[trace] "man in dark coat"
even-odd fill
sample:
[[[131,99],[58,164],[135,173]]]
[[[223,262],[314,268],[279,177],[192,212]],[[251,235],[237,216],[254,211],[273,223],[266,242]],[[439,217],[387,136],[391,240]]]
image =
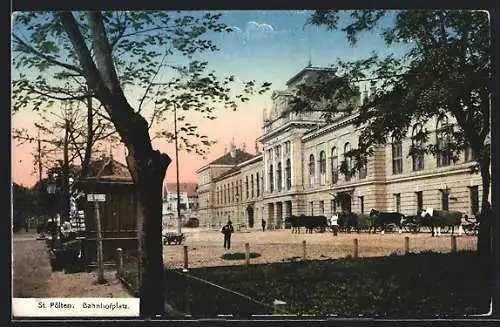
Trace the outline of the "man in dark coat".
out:
[[[266,223],[266,222],[263,218],[262,220],[262,231],[265,231]]]
[[[223,226],[222,230],[221,231],[224,235],[224,248],[226,249],[230,249],[231,239],[231,234],[234,233],[234,229],[232,225],[232,222],[229,220],[227,224]]]

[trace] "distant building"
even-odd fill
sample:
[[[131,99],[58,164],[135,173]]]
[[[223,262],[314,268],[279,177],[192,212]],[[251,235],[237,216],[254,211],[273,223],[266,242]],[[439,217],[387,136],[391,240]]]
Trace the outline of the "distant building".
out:
[[[281,228],[289,215],[330,215],[335,212],[347,212],[368,213],[372,208],[383,211],[396,211],[408,215],[413,215],[427,207],[445,210],[457,210],[472,216],[481,210],[482,183],[480,174],[469,172],[475,163],[470,149],[465,149],[456,163],[445,155],[407,155],[410,147],[419,145],[419,140],[414,137],[421,129],[429,131],[429,141],[440,145],[450,136],[445,134],[456,122],[448,116],[433,117],[424,123],[415,123],[410,127],[406,136],[400,140],[388,140],[387,144],[376,147],[365,167],[349,177],[342,173],[342,167],[352,167],[353,163],[343,154],[357,147],[362,127],[354,126],[353,121],[358,113],[339,112],[330,123],[326,123],[319,112],[294,112],[290,110],[289,99],[298,83],[307,83],[322,74],[332,74],[330,69],[307,66],[287,82],[287,90],[274,92],[272,96],[273,106],[269,113],[264,110],[261,135],[258,139],[263,151],[250,154],[230,144],[230,151],[197,170],[199,185],[199,212],[200,224],[205,225],[219,226],[229,220],[251,227],[258,227],[263,217],[271,228]],[[360,97],[354,103],[362,102]]]
[[[180,183],[179,186],[180,190],[179,197],[181,216],[183,217],[183,221],[189,218],[197,216],[198,204],[197,183]],[[163,209],[164,225],[175,225],[177,220],[177,183],[165,183],[163,190]]]

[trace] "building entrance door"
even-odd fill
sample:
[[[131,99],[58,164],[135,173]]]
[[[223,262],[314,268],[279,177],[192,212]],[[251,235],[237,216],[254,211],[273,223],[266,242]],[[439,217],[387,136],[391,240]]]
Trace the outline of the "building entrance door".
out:
[[[345,192],[340,192],[342,193],[339,193],[337,198],[341,209],[342,214],[343,213],[351,213],[352,208],[351,207],[351,198],[350,194]]]
[[[253,228],[254,224],[254,209],[252,205],[248,205],[250,206],[247,206],[247,210],[248,224],[249,228]]]

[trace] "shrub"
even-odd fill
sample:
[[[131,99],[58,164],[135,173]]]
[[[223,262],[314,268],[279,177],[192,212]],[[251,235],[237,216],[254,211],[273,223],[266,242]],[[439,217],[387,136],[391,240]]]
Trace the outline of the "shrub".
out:
[[[245,253],[240,252],[236,252],[234,253],[226,253],[221,256],[222,259],[227,260],[244,260],[245,258]],[[254,252],[250,252],[249,255],[250,258],[256,258],[261,256],[261,254],[259,253]]]

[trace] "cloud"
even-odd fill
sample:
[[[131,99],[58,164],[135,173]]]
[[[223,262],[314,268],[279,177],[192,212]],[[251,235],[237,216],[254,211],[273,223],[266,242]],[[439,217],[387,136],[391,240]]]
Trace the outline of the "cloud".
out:
[[[259,23],[255,21],[250,21],[246,23],[246,24],[244,29],[234,26],[229,26],[236,34],[238,38],[245,45],[253,40],[266,39],[264,38],[272,37],[276,32],[273,27],[269,24],[265,23]]]
[[[271,25],[264,23],[260,23],[253,21],[249,21],[246,25],[245,32],[248,37],[265,37],[274,34],[274,29]]]

